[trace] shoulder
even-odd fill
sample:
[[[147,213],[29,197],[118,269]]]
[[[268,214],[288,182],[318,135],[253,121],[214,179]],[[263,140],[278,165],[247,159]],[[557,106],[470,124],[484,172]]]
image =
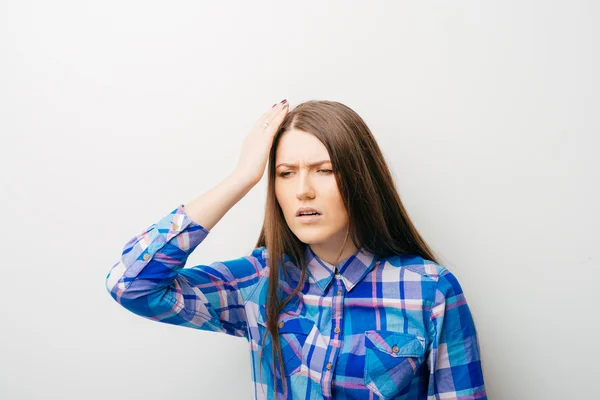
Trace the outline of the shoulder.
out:
[[[262,248],[254,248],[250,253],[230,259],[212,262],[209,267],[211,270],[219,272],[224,279],[231,280],[247,280],[254,276],[259,278],[262,276],[265,265]]]
[[[408,278],[404,280],[420,280],[423,284],[423,290],[428,292],[427,296],[432,302],[437,303],[452,301],[457,301],[461,303],[466,303],[462,287],[457,276],[450,269],[431,260],[425,259],[416,255],[400,255],[387,258],[390,264],[398,268],[405,268],[415,274],[416,278],[412,279]]]
[[[257,247],[253,249],[249,255],[244,257],[247,259],[252,263],[253,263],[259,272],[263,270],[267,266],[268,256],[267,250],[266,246],[260,246],[262,247]]]
[[[261,264],[261,268],[265,268],[269,266],[269,254],[268,250],[266,246],[262,246],[253,249],[249,257],[251,257],[255,259]],[[291,259],[287,253],[283,253],[284,263],[292,263]]]
[[[430,280],[437,283],[440,278],[451,272],[444,266],[415,254],[400,254],[396,255],[390,256],[384,258],[386,264],[393,268],[397,268],[399,269],[404,268],[418,275],[422,280]]]

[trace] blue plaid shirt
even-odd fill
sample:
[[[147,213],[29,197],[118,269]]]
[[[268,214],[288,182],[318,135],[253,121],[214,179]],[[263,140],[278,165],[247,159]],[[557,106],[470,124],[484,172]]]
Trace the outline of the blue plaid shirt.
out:
[[[283,373],[276,367],[278,399],[428,399],[453,400],[486,399],[477,333],[465,296],[455,275],[444,267],[415,255],[398,255],[381,259],[362,248],[335,267],[320,259],[306,246],[308,277],[301,291],[285,307],[278,320],[284,367]],[[189,218],[182,204],[126,243],[119,260],[110,270],[106,278],[106,287],[113,299],[129,311],[151,320],[244,338],[249,342],[254,386],[253,399],[273,399],[273,375],[270,336],[263,342],[266,325],[265,303],[270,264],[266,247],[256,248],[248,256],[184,268],[188,257],[210,232]],[[288,296],[299,281],[300,272],[285,254],[284,262],[291,281],[285,282],[280,264],[282,295]],[[259,375],[259,352],[264,347],[263,373]],[[281,379],[286,379],[287,391],[283,391]]]

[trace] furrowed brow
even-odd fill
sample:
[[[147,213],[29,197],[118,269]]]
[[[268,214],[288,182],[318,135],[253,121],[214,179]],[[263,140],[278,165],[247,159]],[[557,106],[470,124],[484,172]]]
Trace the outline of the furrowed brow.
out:
[[[320,160],[322,161],[317,161],[312,163],[306,164],[310,167],[313,167],[321,165],[327,163],[331,163],[331,161],[329,160]],[[278,168],[283,166],[288,167],[295,168],[299,165],[297,164],[286,163],[282,163],[278,165],[277,166],[276,168]]]

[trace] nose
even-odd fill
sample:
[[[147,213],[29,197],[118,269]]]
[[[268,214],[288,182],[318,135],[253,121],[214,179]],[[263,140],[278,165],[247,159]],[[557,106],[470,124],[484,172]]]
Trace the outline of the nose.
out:
[[[314,198],[314,191],[309,179],[306,173],[301,173],[298,181],[297,193],[297,197],[300,201],[306,198]]]

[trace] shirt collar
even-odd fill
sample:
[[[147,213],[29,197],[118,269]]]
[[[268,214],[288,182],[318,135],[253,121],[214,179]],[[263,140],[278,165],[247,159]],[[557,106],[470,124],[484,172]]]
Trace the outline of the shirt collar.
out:
[[[365,275],[367,275],[377,262],[377,257],[363,248],[359,249],[352,255],[335,266],[319,258],[307,243],[304,254],[310,282],[320,288],[322,292],[325,292],[333,278],[336,266],[347,291],[351,291],[354,286],[363,279]]]

